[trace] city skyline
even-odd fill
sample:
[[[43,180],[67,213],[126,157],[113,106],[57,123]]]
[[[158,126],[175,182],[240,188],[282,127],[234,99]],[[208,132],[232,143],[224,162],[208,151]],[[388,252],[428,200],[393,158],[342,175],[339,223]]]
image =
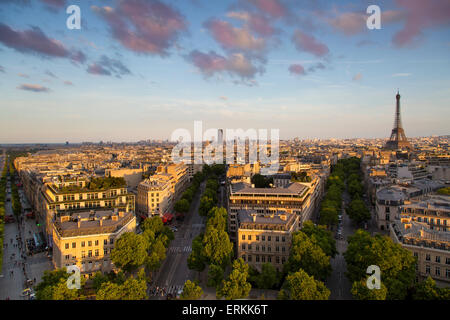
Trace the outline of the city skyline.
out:
[[[222,1],[214,4],[202,1],[88,1],[81,3],[82,30],[66,29],[66,9],[72,1],[36,1],[3,1],[0,5],[0,91],[1,96],[0,143],[55,143],[93,141],[137,141],[151,139],[169,139],[172,132],[181,127],[192,131],[194,120],[202,120],[205,128],[280,129],[280,139],[341,138],[389,138],[395,113],[395,95],[399,87],[402,97],[402,116],[404,128],[408,138],[448,134],[450,77],[443,70],[448,70],[450,45],[448,41],[449,5],[441,1],[370,1],[352,2],[257,0]],[[371,3],[381,7],[381,30],[368,30],[366,26],[367,8]],[[159,25],[160,19],[165,17],[166,25]]]

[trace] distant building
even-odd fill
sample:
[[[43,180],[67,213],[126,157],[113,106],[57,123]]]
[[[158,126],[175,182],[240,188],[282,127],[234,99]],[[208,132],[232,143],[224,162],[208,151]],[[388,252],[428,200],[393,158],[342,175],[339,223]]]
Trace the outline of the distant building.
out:
[[[168,174],[160,174],[149,177],[151,178],[145,180],[138,185],[137,200],[137,211],[145,217],[150,217],[155,215],[162,216],[170,211],[173,205],[172,176]]]
[[[135,232],[136,226],[136,219],[133,212],[128,212],[115,209],[116,210],[82,211],[70,214],[66,213],[62,213],[55,215],[52,227],[52,237],[54,242],[52,259],[55,268],[63,268],[72,265],[77,265],[85,276],[92,276],[96,271],[107,272],[113,271],[115,267],[111,261],[110,254],[114,246],[117,239],[125,232]]]

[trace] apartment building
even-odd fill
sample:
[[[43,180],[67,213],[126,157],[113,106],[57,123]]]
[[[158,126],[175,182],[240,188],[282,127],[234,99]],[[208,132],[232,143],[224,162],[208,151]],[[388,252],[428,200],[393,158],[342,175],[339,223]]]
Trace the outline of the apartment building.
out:
[[[183,162],[178,164],[162,165],[157,168],[157,175],[162,174],[170,174],[173,178],[171,181],[172,185],[171,187],[174,201],[178,200],[181,196],[184,191],[188,186],[189,183],[188,168]]]
[[[116,178],[112,180],[112,178],[93,178],[88,181],[84,180],[80,180],[70,181],[66,180],[55,183],[53,182],[45,184],[42,190],[42,197],[44,201],[45,209],[45,221],[49,245],[52,246],[52,225],[55,214],[82,211],[103,208],[113,209],[117,208],[125,211],[134,213],[135,209],[135,195],[127,192],[125,180]]]
[[[300,183],[291,183],[285,187],[269,188],[252,188],[252,185],[242,182],[230,184],[228,190],[228,218],[229,234],[232,241],[236,242],[237,237],[238,225],[237,214],[239,210],[255,210],[257,214],[272,213],[275,211],[284,210],[288,214],[292,214],[300,216],[304,213],[306,205],[305,202],[310,195],[308,187]],[[299,219],[303,220],[301,216]]]
[[[428,227],[426,223],[418,222],[418,218],[408,217],[403,217],[399,220],[397,220],[389,226],[390,235],[394,242],[399,244],[404,248],[410,251],[417,259],[416,270],[418,280],[422,280],[430,276],[435,280],[438,286],[449,286],[450,282],[450,233],[442,231],[432,230]]]
[[[110,255],[116,241],[124,232],[135,232],[136,226],[136,218],[133,212],[123,211],[115,208],[114,210],[84,211],[73,213],[62,213],[56,214],[52,225],[53,251],[53,263],[55,268],[61,268],[76,264],[80,269],[81,273],[86,276],[90,276],[98,271],[105,272],[109,272],[114,269],[114,265],[111,260]]]
[[[138,185],[137,200],[137,210],[143,217],[148,217],[156,215],[161,216],[168,212],[172,209],[173,203],[172,183],[173,177],[169,174],[160,173],[145,180]]]
[[[272,210],[266,213],[258,213],[257,210],[244,210],[236,211],[238,229],[237,234],[237,257],[242,259],[260,272],[264,263],[271,263],[278,271],[282,271],[283,264],[288,261],[292,239],[292,235],[298,228],[298,216],[294,214],[290,214],[283,210]]]

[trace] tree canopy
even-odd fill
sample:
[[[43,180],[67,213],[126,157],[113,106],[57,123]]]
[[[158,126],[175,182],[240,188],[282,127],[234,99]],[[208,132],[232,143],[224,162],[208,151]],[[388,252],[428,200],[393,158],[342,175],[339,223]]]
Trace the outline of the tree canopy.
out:
[[[328,300],[330,294],[330,290],[325,286],[323,282],[315,280],[313,276],[309,276],[304,270],[300,269],[300,270],[296,272],[291,274],[286,278],[286,282],[285,287],[281,290],[279,295],[279,299],[300,300]]]
[[[234,260],[232,271],[227,279],[222,281],[222,287],[217,290],[216,294],[218,299],[220,299],[223,297],[228,300],[242,299],[247,297],[249,295],[251,288],[251,284],[247,281],[248,277],[249,266],[244,262],[242,258],[241,258]]]
[[[203,291],[201,287],[196,283],[189,280],[187,280],[184,285],[183,291],[180,297],[181,300],[197,300],[201,298],[203,294]]]

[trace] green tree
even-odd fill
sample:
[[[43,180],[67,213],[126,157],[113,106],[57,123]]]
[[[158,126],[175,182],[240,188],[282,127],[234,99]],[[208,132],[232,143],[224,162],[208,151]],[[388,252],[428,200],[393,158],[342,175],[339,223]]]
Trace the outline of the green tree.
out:
[[[208,275],[208,279],[207,286],[210,287],[218,287],[221,283],[224,277],[224,271],[222,267],[214,264],[209,265]]]
[[[322,207],[320,211],[320,219],[319,223],[322,225],[325,225],[329,227],[337,224],[338,222],[338,212],[337,208],[333,207]]]
[[[148,296],[146,295],[147,285],[145,279],[136,279],[131,277],[122,284],[115,283],[110,281],[102,283],[102,284],[96,295],[96,300],[143,300]]]
[[[229,238],[228,233],[224,230],[218,229],[213,226],[209,226],[206,230],[202,241],[203,245],[203,250],[202,254],[206,259],[209,264],[215,264],[224,267],[228,265],[233,252],[233,245]]]
[[[175,211],[179,213],[186,213],[189,211],[190,205],[189,201],[185,199],[181,199],[176,202],[174,206]]]
[[[355,223],[360,224],[363,222],[368,221],[371,217],[370,211],[367,208],[363,200],[359,199],[360,198],[356,198],[352,200],[347,208],[347,212],[349,216]]]
[[[300,300],[328,300],[330,294],[330,290],[320,281],[315,280],[313,276],[309,276],[304,270],[300,269],[300,270],[294,273],[289,275],[286,279],[285,289],[281,290],[279,295],[279,299]]]
[[[202,196],[200,200],[199,211],[199,215],[202,216],[207,216],[208,212],[213,208],[216,202],[215,202],[213,198],[206,196]]]
[[[301,231],[298,231],[293,234],[291,250],[289,258],[284,268],[288,272],[296,272],[300,269],[302,269],[317,279],[324,280],[328,277],[331,271],[330,257],[327,256],[318,244],[314,243],[306,234]]]
[[[132,232],[125,232],[116,242],[114,248],[111,253],[111,259],[116,266],[126,271],[131,271],[143,265],[147,257],[147,251],[149,244],[146,242],[144,237],[136,234]]]
[[[233,262],[233,267],[232,271],[227,279],[222,281],[222,287],[217,290],[216,294],[218,299],[220,299],[223,297],[228,300],[242,299],[247,297],[250,292],[251,288],[251,284],[247,280],[248,276],[249,266],[244,262],[241,257]]]
[[[187,280],[184,285],[183,291],[180,297],[181,300],[197,300],[201,298],[203,294],[203,290],[202,289],[196,282],[192,282],[189,280]]]
[[[366,271],[368,266],[372,265],[376,265],[380,267],[381,275],[381,280],[388,289],[386,299],[390,300],[395,299],[403,299],[407,296],[408,289],[412,287],[415,279],[415,266],[416,260],[408,250],[402,248],[400,244],[395,244],[389,237],[378,235],[372,237],[369,233],[363,230],[357,230],[353,235],[348,238],[348,244],[347,251],[343,254],[347,264],[347,276],[352,283],[359,280],[366,278]]]
[[[425,280],[420,282],[415,286],[413,296],[413,300],[450,300],[450,288],[446,287],[447,288],[441,288],[437,287],[435,282],[430,276]]]
[[[278,282],[278,277],[277,272],[274,266],[270,263],[264,263],[261,268],[261,272],[256,278],[256,283],[258,288],[263,289],[272,289]]]
[[[386,298],[387,293],[387,289],[385,285],[381,281],[380,289],[369,289],[367,286],[367,278],[359,281],[355,281],[352,286],[351,292],[354,298],[358,300],[385,300]]]
[[[336,241],[335,241],[331,232],[327,230],[324,226],[315,226],[312,221],[306,221],[303,225],[301,231],[307,235],[313,242],[320,246],[324,253],[329,257],[334,258],[337,253],[336,245]]]
[[[205,258],[202,253],[203,251],[203,234],[199,235],[193,239],[192,244],[192,251],[188,258],[188,268],[199,272],[203,271],[205,268]]]
[[[70,275],[65,268],[61,269],[57,269],[52,271],[45,271],[41,281],[36,287],[36,300],[80,300],[85,298],[82,294],[82,289],[69,289],[67,286],[67,281]],[[81,278],[81,285],[83,289],[84,283],[84,278]]]
[[[213,207],[208,214],[207,226],[205,227],[213,227],[219,230],[225,230],[226,232],[227,220],[227,212],[225,208],[223,208]]]

